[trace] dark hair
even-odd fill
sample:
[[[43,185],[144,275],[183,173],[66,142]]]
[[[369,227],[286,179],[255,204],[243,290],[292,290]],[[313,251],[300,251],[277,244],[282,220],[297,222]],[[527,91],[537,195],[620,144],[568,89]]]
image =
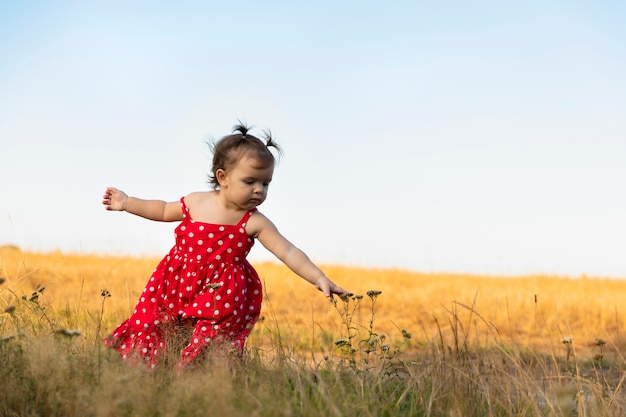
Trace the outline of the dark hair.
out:
[[[225,136],[215,143],[210,143],[211,148],[213,155],[211,174],[209,176],[209,183],[216,189],[220,186],[217,177],[217,171],[221,169],[227,171],[239,161],[244,156],[249,156],[255,158],[260,162],[262,167],[267,167],[275,164],[276,158],[269,148],[274,148],[279,156],[282,154],[282,150],[277,143],[273,141],[270,130],[263,131],[263,137],[264,141],[248,133],[249,129],[245,123],[240,122],[233,127],[233,134]]]

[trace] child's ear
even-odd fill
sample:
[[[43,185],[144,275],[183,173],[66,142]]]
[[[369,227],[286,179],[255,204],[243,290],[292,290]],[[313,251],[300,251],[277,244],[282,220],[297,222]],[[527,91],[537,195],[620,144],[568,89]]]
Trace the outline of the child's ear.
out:
[[[218,169],[215,174],[218,184],[219,182],[220,187],[222,187],[226,184],[227,180],[227,176],[225,170],[221,169]]]

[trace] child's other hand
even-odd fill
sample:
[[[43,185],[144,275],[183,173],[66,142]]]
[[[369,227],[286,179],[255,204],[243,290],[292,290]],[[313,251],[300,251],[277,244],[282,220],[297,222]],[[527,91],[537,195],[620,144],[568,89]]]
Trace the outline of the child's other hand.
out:
[[[107,187],[104,194],[102,203],[105,207],[106,210],[117,211],[121,211],[125,209],[128,196],[123,192],[113,187]]]
[[[334,294],[340,295],[348,293],[348,291],[338,286],[334,283],[327,277],[323,276],[316,281],[316,287],[328,298],[332,299]]]

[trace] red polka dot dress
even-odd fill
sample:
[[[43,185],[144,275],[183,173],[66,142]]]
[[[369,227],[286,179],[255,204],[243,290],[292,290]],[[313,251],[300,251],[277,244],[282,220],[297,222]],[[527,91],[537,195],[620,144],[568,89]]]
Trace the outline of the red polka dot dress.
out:
[[[241,354],[246,340],[259,315],[262,301],[262,285],[256,272],[246,259],[254,241],[245,231],[246,222],[257,209],[249,210],[236,225],[216,225],[192,220],[183,198],[180,198],[184,218],[175,230],[176,244],[157,266],[141,295],[130,318],[119,325],[105,341],[106,345],[117,350],[123,359],[141,360],[151,367],[155,367],[165,354],[167,339],[175,334],[181,323],[193,325],[193,330],[188,344],[181,353],[179,364],[184,367],[211,345],[225,346]]]

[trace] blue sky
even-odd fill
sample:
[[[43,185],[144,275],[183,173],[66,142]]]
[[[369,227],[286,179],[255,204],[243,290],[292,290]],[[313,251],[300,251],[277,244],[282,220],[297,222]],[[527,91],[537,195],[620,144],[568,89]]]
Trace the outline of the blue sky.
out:
[[[226,135],[238,119],[271,131],[286,153],[277,168],[267,202],[260,208],[286,236],[319,263],[489,274],[548,274],[626,277],[626,163],[626,7],[620,2],[594,1],[516,2],[254,2],[2,2],[0,5],[0,242],[31,250],[163,256],[172,245],[174,224],[158,224],[123,213],[107,213],[99,203],[105,186],[113,185],[139,197],[175,200],[190,192],[207,189],[210,155],[205,140]],[[272,258],[258,244],[251,255],[252,262]]]

